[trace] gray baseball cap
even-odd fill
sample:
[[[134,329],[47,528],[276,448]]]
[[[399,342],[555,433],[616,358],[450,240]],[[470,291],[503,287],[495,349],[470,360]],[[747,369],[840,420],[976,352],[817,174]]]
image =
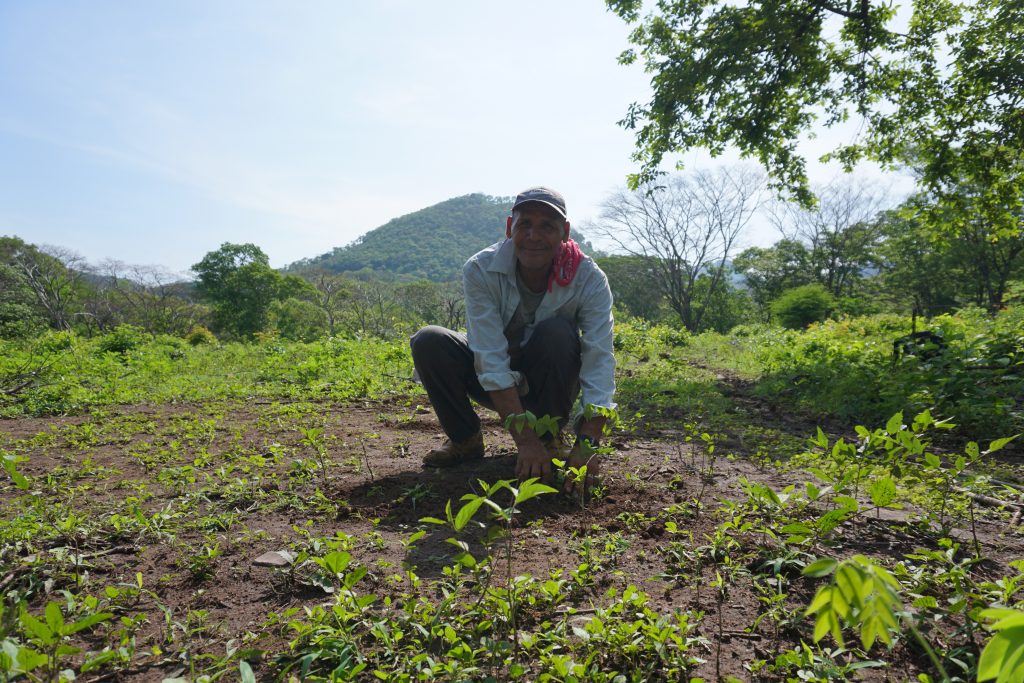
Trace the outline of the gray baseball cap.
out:
[[[567,217],[564,197],[558,192],[552,189],[545,187],[539,186],[527,189],[518,194],[512,209],[514,211],[523,204],[531,202],[541,202],[553,208],[561,215],[563,219]]]

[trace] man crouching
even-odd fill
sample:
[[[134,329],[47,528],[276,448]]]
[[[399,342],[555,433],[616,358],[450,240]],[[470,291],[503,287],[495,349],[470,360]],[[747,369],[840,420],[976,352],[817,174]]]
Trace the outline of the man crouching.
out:
[[[528,411],[557,418],[559,430],[565,425],[577,396],[582,389],[582,406],[613,409],[614,375],[612,299],[605,273],[571,239],[563,195],[545,187],[535,187],[518,194],[506,224],[505,239],[472,256],[464,266],[463,277],[468,335],[430,325],[417,332],[410,340],[414,364],[448,440],[425,456],[424,467],[448,467],[481,459],[485,451],[479,421],[469,399],[496,411],[502,419]],[[542,438],[528,426],[510,431],[517,448],[516,476],[521,480],[536,476],[550,482],[555,436],[547,434]],[[576,441],[568,460],[569,467],[587,466],[588,488],[600,471],[598,458],[589,456],[601,438],[606,418],[590,411],[576,420]]]

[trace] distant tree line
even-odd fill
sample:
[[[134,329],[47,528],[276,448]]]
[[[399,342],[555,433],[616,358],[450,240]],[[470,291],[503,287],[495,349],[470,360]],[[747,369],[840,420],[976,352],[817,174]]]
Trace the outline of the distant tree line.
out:
[[[85,335],[105,334],[124,324],[152,333],[185,336],[197,328],[208,328],[219,338],[247,340],[264,333],[294,340],[309,340],[333,335],[390,337],[432,322],[458,328],[464,323],[461,287],[456,282],[438,283],[427,281],[397,282],[308,269],[300,276],[271,269],[267,255],[256,244],[224,244],[192,266],[193,281],[156,267],[127,265],[113,260],[93,266],[69,250],[29,244],[16,237],[0,237],[0,339],[32,338],[47,330],[74,330]]]
[[[740,168],[665,177],[632,191],[622,190],[607,200],[600,219],[586,231],[610,239],[622,254],[597,259],[608,275],[619,310],[627,315],[683,327],[692,332],[729,330],[737,324],[794,321],[808,322],[830,315],[853,315],[892,312],[931,317],[970,305],[994,313],[1020,294],[1024,277],[1024,235],[1005,231],[1005,221],[993,222],[984,212],[972,210],[978,190],[971,186],[961,187],[960,210],[952,209],[947,197],[919,191],[894,208],[879,188],[849,178],[814,190],[818,200],[808,208],[795,202],[764,202],[764,178]],[[771,247],[735,248],[756,207],[764,208],[782,237]],[[817,312],[809,318],[777,315],[787,304]]]
[[[607,197],[599,219],[584,228],[615,246],[616,255],[595,257],[608,276],[619,314],[695,331],[727,331],[740,324],[775,323],[798,326],[829,316],[894,312],[928,317],[971,306],[994,313],[1024,290],[1024,235],[1007,231],[971,206],[981,191],[966,184],[957,203],[921,191],[895,207],[878,188],[852,179],[813,189],[818,201],[810,206],[770,199],[764,175],[743,166],[666,177],[636,190],[620,190]],[[339,273],[314,260],[283,272],[271,268],[267,255],[256,244],[223,244],[192,266],[193,280],[154,267],[127,265],[110,259],[94,266],[67,249],[29,244],[16,237],[0,237],[0,338],[27,338],[49,329],[99,334],[127,324],[152,333],[184,336],[197,327],[209,328],[218,338],[243,340],[269,334],[300,341],[327,336],[391,336],[408,333],[424,324],[464,326],[464,308],[459,280],[399,279],[395,274],[368,269]],[[757,211],[769,216],[782,238],[770,247],[738,248]],[[378,234],[374,239],[404,254],[423,254],[430,227],[416,224],[420,241]],[[472,195],[453,202],[494,205],[493,199]],[[488,241],[501,238],[488,218]]]

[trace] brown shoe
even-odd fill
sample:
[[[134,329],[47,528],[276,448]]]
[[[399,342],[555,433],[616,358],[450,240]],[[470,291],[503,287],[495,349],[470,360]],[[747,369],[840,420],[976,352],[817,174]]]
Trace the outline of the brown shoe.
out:
[[[476,434],[461,442],[454,442],[449,439],[441,446],[427,453],[423,460],[423,467],[450,467],[482,459],[484,455],[484,445],[482,434],[479,430]]]

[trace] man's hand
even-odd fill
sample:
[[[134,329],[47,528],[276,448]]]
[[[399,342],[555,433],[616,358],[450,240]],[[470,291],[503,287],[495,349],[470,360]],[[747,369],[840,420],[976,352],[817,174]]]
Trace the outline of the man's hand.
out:
[[[598,482],[600,473],[600,462],[601,456],[597,454],[587,441],[583,439],[578,439],[571,451],[566,465],[567,475],[563,487],[563,492],[578,496],[589,493]],[[574,468],[578,470],[586,465],[585,481],[577,481],[576,477],[572,476],[569,468]]]
[[[535,476],[545,483],[550,482],[552,471],[551,456],[541,440],[533,434],[517,440],[518,454],[516,465],[516,475],[520,482]]]

